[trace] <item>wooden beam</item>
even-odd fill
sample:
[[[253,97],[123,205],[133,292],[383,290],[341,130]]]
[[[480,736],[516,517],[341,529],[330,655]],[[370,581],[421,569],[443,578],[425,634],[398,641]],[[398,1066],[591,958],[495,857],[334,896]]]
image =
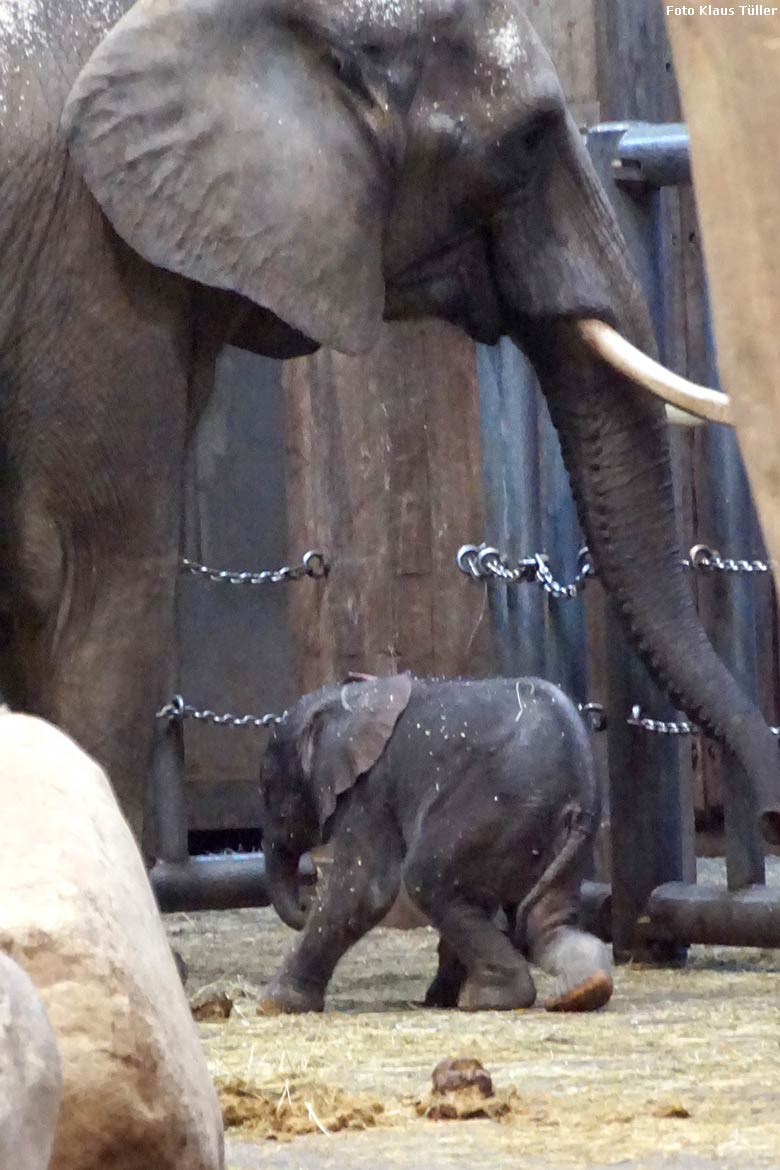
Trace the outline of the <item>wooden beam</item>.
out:
[[[738,435],[778,582],[780,557],[780,275],[780,196],[778,192],[777,160],[780,155],[780,120],[777,113],[777,96],[780,91],[780,7],[766,8],[770,15],[760,15],[706,16],[697,15],[667,17],[691,140],[692,164],[709,279],[723,388],[732,395]]]

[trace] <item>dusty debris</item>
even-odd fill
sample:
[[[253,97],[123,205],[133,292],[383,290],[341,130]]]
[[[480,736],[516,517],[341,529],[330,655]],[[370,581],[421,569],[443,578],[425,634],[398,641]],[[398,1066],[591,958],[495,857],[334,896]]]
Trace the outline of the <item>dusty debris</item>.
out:
[[[190,1009],[195,1020],[201,1023],[218,1023],[230,1019],[234,1012],[241,1014],[246,1010],[254,1011],[258,999],[261,993],[259,989],[240,977],[229,979],[218,979],[200,987],[189,997]]]
[[[348,1130],[363,1130],[374,1127],[384,1110],[382,1103],[367,1096],[356,1096],[343,1091],[312,1083],[284,1084],[281,1089],[263,1090],[238,1081],[217,1084],[225,1129],[240,1129],[245,1136],[270,1140],[287,1140],[317,1131],[327,1134]]]
[[[225,991],[212,993],[205,997],[201,994],[195,997],[191,1004],[192,1015],[197,1022],[211,1022],[228,1019],[233,1011],[234,1001]]]
[[[480,1119],[495,1120],[506,1119],[519,1103],[519,1097],[514,1091],[487,1096],[473,1083],[471,1086],[444,1093],[433,1093],[426,1099],[422,1099],[415,1103],[415,1111],[418,1116],[434,1121],[451,1120],[473,1120]]]
[[[653,1110],[653,1116],[660,1118],[684,1119],[688,1119],[692,1116],[690,1110],[680,1103],[672,1103],[660,1105]]]

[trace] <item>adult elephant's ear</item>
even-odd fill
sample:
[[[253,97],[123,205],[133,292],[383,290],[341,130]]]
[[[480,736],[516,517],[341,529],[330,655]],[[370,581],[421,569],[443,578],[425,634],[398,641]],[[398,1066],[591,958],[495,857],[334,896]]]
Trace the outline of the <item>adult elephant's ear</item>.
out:
[[[273,8],[267,0],[138,0],[94,51],[73,87],[63,113],[63,127],[73,157],[91,191],[118,234],[146,260],[204,284],[241,293],[314,340],[348,353],[366,351],[376,338],[385,302],[380,245],[391,196],[391,176],[365,113],[340,77],[335,35]]]
[[[313,750],[309,758],[309,771],[318,804],[320,821],[322,826],[335,810],[337,797],[353,786],[360,776],[369,771],[379,759],[409,701],[412,688],[412,678],[404,674],[360,683],[344,684],[337,697],[316,713],[317,729],[313,738]]]

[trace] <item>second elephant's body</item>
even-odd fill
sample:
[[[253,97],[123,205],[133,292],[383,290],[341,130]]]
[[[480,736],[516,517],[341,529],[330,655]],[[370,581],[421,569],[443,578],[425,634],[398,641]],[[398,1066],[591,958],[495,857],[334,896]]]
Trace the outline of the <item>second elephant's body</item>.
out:
[[[578,711],[559,689],[539,679],[436,681],[399,677],[326,688],[299,701],[272,742],[264,766],[264,838],[274,903],[285,920],[295,922],[294,867],[301,852],[324,837],[332,841],[334,861],[295,950],[271,983],[265,1003],[269,1010],[315,1010],[321,1008],[332,971],[345,950],[381,920],[402,887],[440,933],[440,970],[426,998],[430,1004],[476,1008],[527,1007],[536,996],[524,954],[559,978],[554,1007],[600,1007],[612,992],[607,951],[598,940],[576,929],[580,883],[598,818],[598,793],[587,735]],[[512,938],[499,930],[494,921],[498,908],[518,907]]]

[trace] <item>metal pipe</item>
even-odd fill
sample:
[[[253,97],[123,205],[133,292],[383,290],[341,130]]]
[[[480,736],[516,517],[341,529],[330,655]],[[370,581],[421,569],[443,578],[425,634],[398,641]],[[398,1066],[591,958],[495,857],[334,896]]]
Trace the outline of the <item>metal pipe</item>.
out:
[[[581,886],[580,899],[580,924],[582,928],[599,937],[606,942],[612,942],[612,892],[610,884],[590,881],[584,881]]]
[[[739,547],[741,556],[762,558],[767,555],[760,537],[748,481],[735,432],[712,425],[699,438],[703,456],[699,461],[701,472],[706,529],[700,516],[698,537],[721,549]],[[762,605],[763,624],[771,629],[771,595],[750,575],[716,573],[701,576],[697,581],[701,612],[717,652],[748,695],[761,706],[758,675],[757,606]],[[764,842],[758,825],[758,804],[747,786],[735,779],[731,784],[727,773],[724,798],[728,885],[732,891],[764,882]],[[706,376],[717,383],[717,363],[709,300],[705,295]],[[724,757],[726,769],[731,765],[728,756]]]
[[[267,888],[264,854],[260,853],[194,856],[183,862],[173,863],[161,860],[156,862],[150,873],[150,880],[161,912],[235,909],[267,906],[271,903]],[[299,878],[303,886],[314,886],[318,870],[308,855],[303,855],[299,867]]]
[[[158,722],[155,738],[150,778],[155,840],[155,853],[158,859],[173,864],[184,864],[188,857],[188,823],[185,790],[185,755],[183,722],[180,718],[172,717]]]
[[[758,886],[735,892],[716,887],[670,882],[656,888],[649,898],[644,926],[651,937],[688,943],[765,948],[780,948],[780,891]]]
[[[687,127],[684,123],[657,124],[640,122],[630,124],[618,142],[614,166],[614,178],[617,183],[638,183],[655,188],[691,184],[690,143]]]

